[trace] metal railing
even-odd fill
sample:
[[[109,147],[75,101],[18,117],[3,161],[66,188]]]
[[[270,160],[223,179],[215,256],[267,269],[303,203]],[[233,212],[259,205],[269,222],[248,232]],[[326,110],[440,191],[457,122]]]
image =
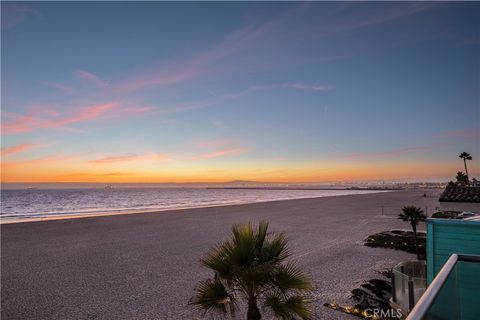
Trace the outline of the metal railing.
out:
[[[452,254],[445,264],[443,266],[427,289],[413,309],[409,314],[406,320],[421,320],[428,319],[429,312],[441,290],[444,286],[452,273],[452,272],[459,261],[480,263],[480,256],[457,254]]]

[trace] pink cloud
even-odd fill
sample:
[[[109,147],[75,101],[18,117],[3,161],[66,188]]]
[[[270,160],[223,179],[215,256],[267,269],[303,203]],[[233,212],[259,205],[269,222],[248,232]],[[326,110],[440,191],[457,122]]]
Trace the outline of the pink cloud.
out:
[[[213,99],[185,104],[174,106],[173,107],[159,108],[157,111],[160,113],[174,113],[187,111],[192,110],[200,109],[212,106],[216,104],[221,100],[223,99],[220,98],[218,99]]]
[[[155,73],[147,74],[143,74],[134,76],[127,80],[118,84],[112,86],[110,91],[117,92],[130,92],[171,85],[189,80],[194,78],[198,73],[199,75],[199,70],[193,68],[191,69],[186,69],[167,72],[168,71],[159,71]]]
[[[200,158],[207,158],[207,159],[227,156],[243,154],[248,152],[251,150],[244,148],[238,148],[234,149],[225,149],[203,154],[197,157]]]
[[[156,68],[152,71],[147,71],[133,76],[120,83],[111,86],[110,90],[114,92],[128,92],[142,90],[171,85],[188,81],[200,77],[204,77],[214,72],[215,66],[219,61],[225,58],[239,53],[259,41],[267,35],[278,25],[283,21],[284,17],[270,21],[258,26],[250,24],[232,33],[228,36],[220,43],[211,49],[183,61],[180,61],[172,65]]]
[[[109,85],[109,82],[101,79],[100,77],[90,72],[83,70],[76,70],[74,73],[76,77],[85,81],[93,84],[100,87],[104,87]]]
[[[69,155],[65,155],[61,153],[53,154],[37,158],[31,159],[27,159],[11,161],[2,161],[2,169],[9,167],[20,167],[30,165],[34,165],[53,164],[57,163],[70,161],[72,162],[78,160],[78,157],[83,155],[79,154]]]
[[[194,147],[198,149],[203,149],[206,151],[201,154],[191,158],[195,159],[202,159],[215,158],[219,157],[237,155],[246,153],[250,151],[250,149],[238,146],[238,143],[232,140],[226,139],[217,139],[213,140],[209,140],[199,141],[194,142]]]
[[[103,116],[109,111],[111,111],[120,105],[116,102],[112,102],[113,103],[98,104],[81,108],[79,111],[72,115],[67,117],[51,119],[47,119],[39,117],[35,114],[23,115],[8,113],[6,114],[15,120],[2,124],[2,132],[6,134],[29,132],[39,129],[62,129],[73,130],[64,126],[96,119],[97,119]],[[48,114],[57,116],[58,112],[54,110],[48,109]]]
[[[107,164],[112,163],[127,162],[135,160],[138,158],[138,155],[123,155],[121,156],[110,156],[98,159],[88,161],[91,163],[96,164]]]
[[[152,111],[154,111],[156,108],[152,106],[125,106],[127,107],[123,107],[121,110],[122,113],[133,114],[141,114],[146,113]]]
[[[473,139],[480,139],[480,128],[469,128],[471,129],[467,129],[452,131],[448,131],[440,132],[436,134],[437,137],[446,138],[452,138]]]
[[[53,88],[65,93],[70,93],[74,91],[73,87],[60,83],[51,82],[45,81],[40,82],[45,85]]]
[[[216,140],[209,140],[199,141],[195,142],[195,146],[198,148],[212,149],[217,148],[222,148],[230,146],[233,146],[235,143],[233,141],[226,139],[220,139]]]
[[[316,84],[311,85],[313,84],[297,83],[282,83],[284,84],[280,84],[272,85],[273,88],[292,88],[302,90],[321,91],[327,91],[331,89],[327,86]]]
[[[55,125],[60,125],[60,126],[74,123],[81,122],[98,118],[107,112],[117,107],[118,107],[118,103],[113,103],[99,104],[82,108],[80,112],[72,116],[68,117],[55,121]]]
[[[164,161],[171,160],[170,158],[164,155],[149,152],[142,155],[130,154],[126,155],[114,156],[108,156],[103,158],[91,160],[90,159],[89,163],[94,164],[105,164],[124,163],[142,161]]]
[[[31,143],[23,143],[25,144],[21,144],[9,147],[3,148],[2,147],[1,152],[2,156],[6,156],[23,152],[24,151],[42,146],[41,144]]]
[[[417,153],[427,151],[436,148],[450,145],[447,143],[436,143],[430,145],[411,147],[376,152],[366,153],[357,153],[349,154],[344,157],[354,159],[364,158],[393,157],[400,156],[408,154]]]

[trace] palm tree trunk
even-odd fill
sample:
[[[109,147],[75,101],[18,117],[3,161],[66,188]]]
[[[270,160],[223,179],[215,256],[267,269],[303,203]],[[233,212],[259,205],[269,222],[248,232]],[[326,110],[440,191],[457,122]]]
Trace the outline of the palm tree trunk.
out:
[[[248,301],[248,307],[247,316],[247,320],[261,320],[261,314],[259,308],[258,308],[256,299],[253,298]]]
[[[469,179],[469,178],[466,162],[466,158],[462,158],[464,159],[464,163],[465,169],[467,180],[467,185],[468,185],[470,184]]]
[[[419,250],[417,238],[416,225],[414,224],[412,224],[412,227],[414,235],[414,240],[415,248],[418,261],[419,259],[420,261]]]

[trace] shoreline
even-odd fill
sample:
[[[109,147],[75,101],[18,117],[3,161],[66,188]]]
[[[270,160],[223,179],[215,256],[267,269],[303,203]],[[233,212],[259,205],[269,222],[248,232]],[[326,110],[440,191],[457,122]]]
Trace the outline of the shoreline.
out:
[[[86,213],[71,213],[53,214],[50,216],[26,218],[2,218],[0,215],[0,226],[3,225],[33,222],[44,222],[51,221],[75,219],[88,218],[105,217],[118,215],[147,214],[174,212],[188,210],[210,208],[228,207],[258,204],[264,204],[289,201],[306,200],[313,199],[352,196],[382,193],[393,192],[400,192],[403,190],[352,190],[355,191],[368,191],[364,193],[359,193],[339,195],[327,195],[323,196],[299,198],[287,199],[269,200],[252,202],[210,205],[175,208],[139,209],[138,210],[132,209],[114,211],[110,211]]]

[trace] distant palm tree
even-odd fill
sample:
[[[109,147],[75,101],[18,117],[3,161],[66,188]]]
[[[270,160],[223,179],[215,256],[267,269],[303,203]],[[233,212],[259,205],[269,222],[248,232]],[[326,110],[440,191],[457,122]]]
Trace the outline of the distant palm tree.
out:
[[[460,159],[461,157],[464,161],[465,170],[467,178],[468,185],[469,183],[469,177],[466,162],[466,160],[472,160],[472,156],[468,153],[466,152],[462,152],[459,156]]]
[[[262,316],[258,305],[263,304],[263,310],[268,310],[276,317],[283,319],[310,319],[312,312],[311,306],[305,294],[312,289],[311,280],[294,261],[286,261],[291,255],[286,236],[282,233],[276,234],[268,233],[268,222],[262,221],[255,230],[251,223],[243,225],[233,225],[231,238],[213,248],[207,256],[201,259],[201,263],[214,271],[214,277],[200,282],[196,289],[192,303],[197,309],[218,314],[222,317],[226,317],[230,313],[233,317],[238,306],[237,300],[242,299],[248,307],[247,314],[247,320],[260,320]]]
[[[414,234],[414,240],[417,257],[420,260],[418,244],[417,237],[417,231],[416,229],[419,221],[425,221],[426,217],[427,216],[423,214],[423,210],[414,206],[406,206],[402,208],[402,212],[397,216],[399,217],[397,218],[410,223]]]
[[[456,177],[457,185],[464,186],[465,186],[469,184],[468,178],[466,174],[460,171],[458,171]]]

